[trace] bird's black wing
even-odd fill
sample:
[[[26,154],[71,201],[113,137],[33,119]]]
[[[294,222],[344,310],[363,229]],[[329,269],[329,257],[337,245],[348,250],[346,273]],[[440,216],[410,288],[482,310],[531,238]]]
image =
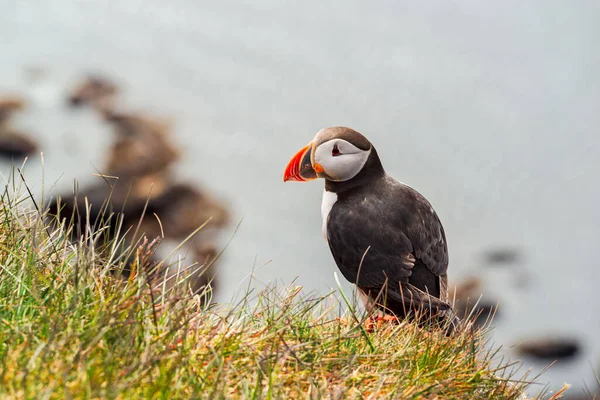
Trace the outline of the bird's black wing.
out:
[[[416,259],[421,261],[427,269],[437,276],[441,276],[446,275],[448,264],[448,255],[447,244],[444,230],[440,220],[430,203],[419,193],[415,190],[405,185],[398,183],[396,184],[402,186],[394,191],[402,191],[402,197],[407,204],[413,204],[414,206],[408,216],[398,218],[393,222],[397,229],[404,229],[413,247],[413,253]]]

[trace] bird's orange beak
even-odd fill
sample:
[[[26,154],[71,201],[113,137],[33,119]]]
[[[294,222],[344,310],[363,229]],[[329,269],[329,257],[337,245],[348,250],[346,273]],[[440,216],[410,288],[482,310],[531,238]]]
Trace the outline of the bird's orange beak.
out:
[[[285,170],[283,178],[284,182],[289,181],[308,181],[316,179],[318,170],[323,168],[314,168],[311,159],[312,151],[313,147],[313,143],[311,142],[295,154],[289,162]]]

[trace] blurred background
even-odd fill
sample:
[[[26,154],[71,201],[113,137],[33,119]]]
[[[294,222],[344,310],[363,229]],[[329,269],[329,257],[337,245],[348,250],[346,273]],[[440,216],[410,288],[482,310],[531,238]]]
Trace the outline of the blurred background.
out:
[[[550,361],[519,353],[518,344],[547,338],[572,345],[571,357],[561,359],[539,380],[557,389],[566,381],[579,389],[595,385],[593,369],[600,369],[600,268],[598,255],[600,232],[600,155],[600,4],[596,1],[460,1],[402,2],[323,1],[287,3],[275,0],[235,1],[150,0],[45,2],[0,0],[0,96],[21,97],[26,104],[11,118],[11,127],[33,141],[25,176],[36,194],[41,194],[43,169],[46,196],[72,192],[74,179],[82,186],[97,184],[113,143],[103,103],[73,109],[68,97],[89,74],[105,78],[118,88],[118,110],[168,118],[172,124],[169,142],[181,152],[177,163],[172,165],[173,177],[207,194],[230,215],[214,242],[219,250],[234,235],[219,264],[217,300],[226,302],[245,288],[244,280],[255,268],[255,284],[295,282],[321,295],[334,288],[336,267],[321,234],[321,182],[283,184],[282,173],[290,157],[323,127],[341,125],[361,131],[374,143],[389,174],[417,189],[431,201],[443,222],[449,242],[451,284],[474,278],[486,301],[500,305],[491,342],[504,348],[501,354],[539,373]],[[0,162],[0,172],[5,178],[24,158],[7,152]]]

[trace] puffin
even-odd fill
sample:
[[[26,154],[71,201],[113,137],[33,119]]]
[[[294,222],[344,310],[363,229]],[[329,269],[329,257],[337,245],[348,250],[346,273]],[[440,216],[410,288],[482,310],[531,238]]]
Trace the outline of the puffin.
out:
[[[348,127],[329,127],[319,131],[311,142],[292,157],[284,171],[283,180],[304,182],[323,178],[325,182],[321,208],[323,233],[334,260],[345,279],[355,285],[367,312],[378,312],[378,320],[416,319],[421,324],[432,319],[446,323],[447,332],[453,332],[459,322],[448,301],[448,247],[442,223],[429,201],[415,189],[396,180],[386,173],[374,146],[364,135]]]

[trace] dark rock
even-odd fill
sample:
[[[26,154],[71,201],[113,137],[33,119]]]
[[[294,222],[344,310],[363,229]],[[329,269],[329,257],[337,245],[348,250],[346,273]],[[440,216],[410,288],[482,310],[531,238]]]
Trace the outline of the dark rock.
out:
[[[469,277],[456,285],[455,292],[450,291],[450,300],[454,300],[454,308],[459,318],[463,321],[470,316],[472,316],[475,327],[483,327],[491,323],[492,318],[498,318],[498,306],[494,303],[482,296],[482,283],[480,279],[476,277]]]
[[[116,137],[110,149],[104,173],[103,181],[81,191],[76,196],[70,195],[61,197],[72,199],[64,204],[63,215],[72,214],[75,209],[85,210],[85,198],[92,207],[91,217],[98,217],[103,205],[110,203],[110,210],[124,214],[128,220],[138,222],[147,202],[146,215],[151,216],[157,213],[162,223],[165,236],[178,238],[186,236],[212,216],[212,225],[223,227],[228,221],[227,211],[208,195],[190,185],[172,182],[174,178],[168,168],[178,159],[179,153],[168,138],[168,125],[161,121],[134,114],[111,114],[109,120],[116,125]],[[146,222],[145,226],[154,233],[162,232],[155,217],[151,217],[153,222]],[[53,211],[57,211],[57,205],[53,205]]]
[[[96,75],[91,75],[75,85],[69,96],[69,104],[73,107],[81,106],[88,104],[103,109],[110,106],[119,90],[118,86],[114,83],[106,78]]]
[[[213,228],[223,228],[229,221],[228,211],[213,199],[187,184],[178,184],[170,185],[164,181],[164,177],[157,176],[138,179],[115,180],[107,178],[106,182],[94,185],[71,195],[62,195],[49,204],[50,215],[69,218],[76,215],[76,223],[81,226],[74,231],[85,232],[86,204],[90,207],[88,220],[93,224],[107,218],[112,213],[120,214],[123,219],[123,231],[133,226],[137,226],[144,215],[140,230],[152,238],[164,234],[166,238],[183,239],[211,218],[208,227]],[[163,186],[150,195],[150,188],[155,180],[159,180],[158,186]],[[110,238],[113,233],[107,232]]]
[[[110,150],[105,173],[122,177],[139,176],[149,174],[164,170],[179,159],[179,152],[172,143],[169,132],[170,124],[158,119],[136,114],[106,112],[105,118],[114,125],[116,137]]]
[[[177,238],[183,238],[203,224],[210,218],[210,225],[214,227],[224,227],[228,222],[229,217],[227,210],[206,194],[201,192],[197,189],[186,184],[176,184],[163,191],[161,195],[156,197],[148,204],[148,213],[159,215],[165,236]]]
[[[78,191],[77,195],[69,194],[59,196],[49,204],[49,214],[61,221],[65,218],[74,224],[72,240],[78,240],[91,226],[96,235],[97,249],[101,249],[103,243],[107,243],[117,235],[117,218],[122,222],[118,237],[124,239],[125,246],[131,245],[144,236],[151,242],[156,238],[180,242],[185,239],[210,218],[210,223],[187,242],[186,247],[190,249],[195,258],[195,265],[182,272],[195,293],[201,291],[214,276],[212,272],[217,253],[215,245],[218,233],[229,221],[228,211],[210,196],[194,186],[184,183],[175,183],[170,169],[180,155],[170,139],[170,125],[164,121],[139,114],[119,113],[109,110],[103,110],[104,118],[115,127],[115,138],[109,151],[101,182]],[[155,276],[159,279],[169,278],[169,286],[179,278],[179,266],[161,266]],[[110,218],[110,229],[99,230],[99,226],[104,226]],[[149,260],[149,265],[158,265],[158,260]],[[86,204],[92,209],[86,211]],[[130,271],[126,267],[125,276]]]
[[[37,143],[32,139],[22,132],[13,129],[9,126],[8,122],[15,112],[23,110],[26,105],[25,100],[19,96],[5,96],[0,99],[0,156],[8,158],[23,158],[37,151],[38,147]]]
[[[5,96],[0,98],[0,127],[9,120],[13,113],[20,111],[24,109],[26,104],[25,100],[19,96]]]
[[[492,322],[492,320],[498,318],[499,314],[499,309],[498,304],[488,302],[484,301],[480,301],[474,308],[472,316],[475,316],[475,326],[482,327],[486,326]]]
[[[515,346],[516,349],[519,354],[543,360],[553,361],[559,359],[569,359],[575,357],[580,351],[581,346],[577,340],[572,338],[542,338],[527,340]]]
[[[8,158],[23,158],[37,151],[38,147],[37,143],[32,139],[20,132],[7,130],[0,127],[0,156]]]
[[[509,265],[518,263],[521,259],[521,253],[518,249],[514,248],[499,248],[495,249],[491,249],[485,252],[484,255],[486,261],[489,266]]]
[[[147,179],[109,180],[80,191],[76,196],[61,196],[57,199],[53,199],[49,205],[49,215],[59,221],[63,220],[72,221],[74,228],[71,240],[76,241],[84,235],[89,225],[96,234],[97,249],[101,252],[103,243],[107,243],[119,233],[119,237],[123,238],[126,247],[144,236],[151,241],[157,238],[171,239],[180,242],[212,217],[211,221],[189,241],[197,264],[189,275],[188,282],[195,292],[200,291],[214,276],[212,267],[217,255],[215,244],[219,230],[228,223],[228,214],[225,208],[197,189],[185,184],[177,184],[170,186],[166,183],[158,183],[162,187],[155,196],[142,196],[145,190],[135,189],[136,185],[148,188],[153,183],[150,177]],[[107,225],[106,220],[111,229],[98,231],[98,227]],[[163,270],[156,272],[159,279],[164,278]],[[122,221],[120,231],[117,227],[117,219]],[[128,275],[130,269],[126,268],[123,274]],[[174,271],[169,271],[168,276],[174,275]],[[86,203],[91,208],[86,212]],[[155,179],[163,179],[159,175]]]

